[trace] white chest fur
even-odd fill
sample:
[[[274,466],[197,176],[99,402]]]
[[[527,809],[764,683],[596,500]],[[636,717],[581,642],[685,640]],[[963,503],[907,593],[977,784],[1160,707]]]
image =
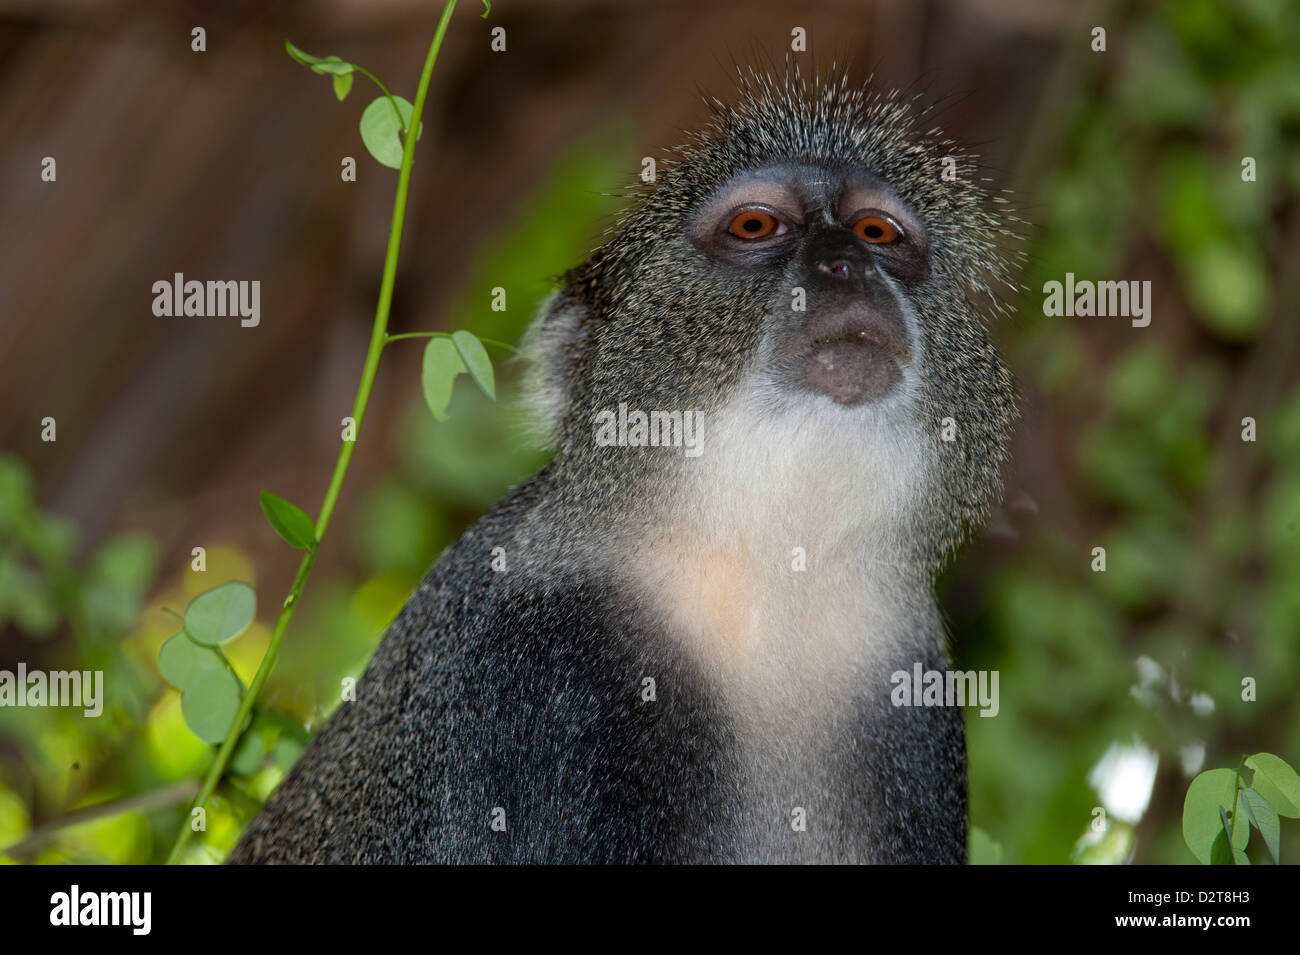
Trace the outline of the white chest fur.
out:
[[[702,454],[682,461],[679,480],[661,521],[636,543],[635,572],[650,601],[694,661],[716,684],[733,713],[762,736],[810,733],[862,684],[862,675],[910,633],[914,639],[917,613],[926,614],[928,595],[914,568],[901,562],[903,544],[924,493],[925,469],[922,444],[901,428],[898,406],[845,409],[817,397],[777,408],[763,402],[761,389],[740,389],[750,396],[703,420]]]
[[[747,809],[734,852],[744,861],[867,861],[846,816],[869,811],[841,762],[843,753],[876,741],[850,738],[863,731],[857,719],[867,694],[887,691],[884,678],[901,657],[940,633],[932,596],[920,569],[900,556],[926,494],[925,444],[907,431],[906,406],[846,409],[820,399],[773,407],[751,402],[724,409],[713,428],[706,417],[701,455],[682,463],[680,481],[662,518],[638,539],[630,564],[652,609],[713,686],[734,720]],[[805,834],[793,829],[801,813],[808,818]]]

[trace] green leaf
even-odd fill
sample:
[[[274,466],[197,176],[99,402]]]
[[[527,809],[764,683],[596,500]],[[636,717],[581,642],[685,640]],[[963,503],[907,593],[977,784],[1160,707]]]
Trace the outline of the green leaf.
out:
[[[1243,789],[1240,800],[1252,823],[1262,836],[1267,849],[1275,864],[1280,864],[1280,820],[1278,814],[1269,803],[1253,789]]]
[[[422,388],[427,405],[437,421],[442,422],[447,420],[446,410],[450,402],[455,378],[467,369],[458,349],[449,338],[435,337],[430,340],[425,349],[422,370]]]
[[[224,669],[202,672],[192,680],[182,693],[182,714],[187,725],[195,735],[208,744],[222,743],[240,705],[241,689],[239,681],[230,671]]]
[[[388,97],[380,96],[370,103],[363,112],[360,121],[360,130],[363,142],[373,157],[383,165],[396,169],[401,167],[403,145],[400,135],[409,124],[414,105],[398,95],[393,98],[401,117],[400,125]],[[422,134],[422,124],[418,133]]]
[[[1188,301],[1195,304],[1195,313],[1202,323],[1224,341],[1247,342],[1256,338],[1267,321],[1271,294],[1271,282],[1265,255],[1250,244],[1215,240],[1199,246],[1187,256],[1184,272]]]
[[[280,743],[286,738],[295,741],[300,752],[307,736],[306,731],[295,722],[273,711],[260,709],[252,715],[250,723],[236,747],[231,762],[232,771],[239,775],[251,775],[261,768],[268,753],[272,754],[279,763],[280,759],[278,751]]]
[[[354,75],[350,72],[343,74],[336,74],[333,78],[333,84],[335,95],[340,102],[345,100],[353,84]]]
[[[482,19],[487,19],[491,11],[491,5],[490,0],[483,0],[484,5],[485,9],[481,16]]]
[[[465,330],[459,330],[451,334],[451,340],[464,363],[471,377],[488,397],[495,401],[495,391],[493,366],[484,346],[474,334]]]
[[[297,62],[303,65],[311,66],[322,62],[322,59],[307,53],[298,48],[286,39],[285,44],[286,52]]]
[[[1216,865],[1235,865],[1236,848],[1229,849],[1232,839],[1232,828],[1227,810],[1221,805],[1218,810],[1221,824],[1221,832],[1217,835],[1211,851],[1212,863]]]
[[[332,55],[319,60],[315,64],[311,65],[311,69],[318,74],[349,75],[356,69],[355,65],[345,61],[336,55]]]
[[[286,40],[285,45],[287,53],[296,61],[311,68],[313,72],[323,75],[332,75],[334,92],[339,101],[344,101],[353,84],[353,74],[357,67],[335,55],[331,55],[323,58],[308,54]]]
[[[214,646],[228,641],[240,635],[254,620],[256,608],[256,596],[253,588],[241,582],[232,581],[212,589],[195,597],[187,607],[184,616],[185,630],[193,640],[206,646]]]
[[[164,679],[175,688],[182,691],[202,672],[226,669],[225,661],[217,650],[196,644],[184,631],[175,634],[163,643],[159,650],[158,659],[159,670]]]
[[[303,742],[288,736],[281,736],[276,742],[272,751],[272,757],[279,766],[286,772],[292,769],[305,748]]]
[[[1003,850],[1001,845],[991,838],[988,834],[978,827],[971,826],[969,834],[968,845],[968,865],[1003,865]]]
[[[1219,808],[1231,810],[1239,777],[1234,770],[1217,769],[1201,773],[1192,780],[1185,798],[1182,822],[1184,841],[1201,864],[1211,864],[1215,839],[1224,833]],[[1244,849],[1249,837],[1249,823],[1246,814],[1238,813],[1238,818],[1233,820],[1232,848]],[[1221,851],[1226,851],[1226,844]]]
[[[259,497],[261,507],[268,521],[281,537],[293,547],[309,549],[316,544],[315,527],[310,517],[301,509],[287,500],[264,490]]]
[[[1220,824],[1211,847],[1209,864],[1218,866],[1235,864],[1233,851],[1229,846],[1225,829]]]
[[[1279,815],[1289,818],[1300,818],[1300,777],[1292,767],[1279,757],[1269,753],[1259,753],[1247,758],[1244,764],[1255,771],[1253,787]]]
[[[244,776],[251,775],[258,770],[268,751],[269,738],[265,727],[253,725],[244,735],[235,750],[230,763],[230,768],[233,773]]]

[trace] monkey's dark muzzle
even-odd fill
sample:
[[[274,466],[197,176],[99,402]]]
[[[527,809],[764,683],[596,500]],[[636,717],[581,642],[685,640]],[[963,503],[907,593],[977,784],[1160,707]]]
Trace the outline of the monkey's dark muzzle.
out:
[[[808,296],[806,313],[790,312],[784,324],[784,339],[778,351],[798,386],[827,396],[842,406],[852,407],[883,398],[893,390],[902,378],[902,367],[910,362],[910,347],[902,310],[893,290],[861,242],[848,229],[833,227],[815,231],[804,246],[801,264]]]
[[[841,405],[852,407],[886,396],[901,380],[901,365],[908,360],[908,352],[900,323],[867,316],[848,316],[835,328],[816,333],[801,358],[803,385],[811,390],[825,394]]]

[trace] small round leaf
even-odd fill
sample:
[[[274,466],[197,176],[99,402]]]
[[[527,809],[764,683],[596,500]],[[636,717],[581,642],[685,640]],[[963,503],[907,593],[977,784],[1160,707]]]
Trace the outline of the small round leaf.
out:
[[[314,524],[309,516],[300,508],[283,498],[264,490],[259,497],[261,507],[268,521],[281,537],[292,546],[300,548],[309,548],[315,545],[316,541]]]
[[[183,631],[175,634],[162,644],[158,656],[159,671],[165,680],[175,688],[183,691],[190,682],[202,672],[225,669],[225,663],[217,650],[197,644]]]
[[[446,410],[450,402],[454,381],[457,375],[467,370],[458,350],[450,339],[441,336],[430,339],[425,349],[422,370],[422,388],[427,405],[437,421],[444,423],[447,419]]]
[[[495,399],[493,366],[484,346],[478,338],[467,330],[459,330],[452,333],[451,339],[471,377],[489,398]]]
[[[403,154],[403,143],[399,135],[409,124],[414,105],[398,95],[392,98],[400,115],[400,122],[388,97],[380,96],[370,103],[363,112],[360,121],[360,130],[363,142],[373,157],[383,165],[396,169],[400,168]]]
[[[223,670],[203,672],[193,679],[182,693],[182,714],[187,725],[194,734],[208,744],[222,743],[240,705],[241,689],[239,680],[229,671]]]
[[[206,646],[215,646],[239,636],[254,620],[256,608],[256,597],[253,588],[241,582],[232,581],[198,595],[189,603],[184,615],[185,630],[193,640]]]

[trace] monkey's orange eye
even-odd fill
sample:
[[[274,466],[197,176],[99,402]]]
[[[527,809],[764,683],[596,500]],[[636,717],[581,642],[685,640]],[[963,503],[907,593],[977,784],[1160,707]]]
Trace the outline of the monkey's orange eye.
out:
[[[859,218],[853,225],[853,231],[863,240],[872,244],[888,244],[896,241],[901,235],[901,231],[897,225],[887,217],[879,214],[870,214]]]
[[[743,239],[752,240],[767,238],[777,233],[780,224],[776,218],[770,214],[759,210],[752,210],[739,213],[732,219],[728,227],[731,234]]]

